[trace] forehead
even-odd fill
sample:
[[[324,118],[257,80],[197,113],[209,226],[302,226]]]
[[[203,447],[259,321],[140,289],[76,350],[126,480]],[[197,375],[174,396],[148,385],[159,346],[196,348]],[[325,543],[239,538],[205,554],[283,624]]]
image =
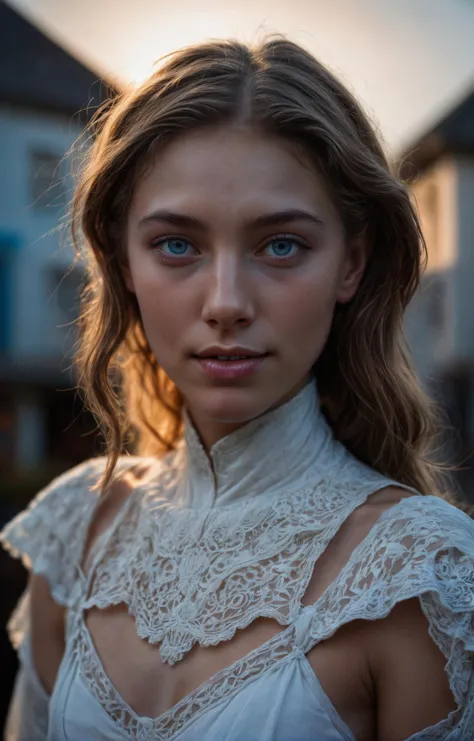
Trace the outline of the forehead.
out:
[[[322,177],[293,143],[252,130],[228,126],[194,131],[180,135],[156,154],[148,169],[136,185],[131,206],[131,214],[140,217],[148,210],[157,206],[169,208],[213,211],[222,207],[229,214],[235,210],[301,207],[334,211]]]

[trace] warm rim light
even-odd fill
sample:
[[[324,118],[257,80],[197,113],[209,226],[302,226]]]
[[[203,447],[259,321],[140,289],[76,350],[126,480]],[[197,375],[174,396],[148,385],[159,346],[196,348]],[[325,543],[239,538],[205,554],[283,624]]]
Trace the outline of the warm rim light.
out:
[[[134,65],[130,71],[130,79],[133,84],[139,85],[145,81],[151,74],[154,71],[155,65],[148,60],[142,64],[138,64]]]

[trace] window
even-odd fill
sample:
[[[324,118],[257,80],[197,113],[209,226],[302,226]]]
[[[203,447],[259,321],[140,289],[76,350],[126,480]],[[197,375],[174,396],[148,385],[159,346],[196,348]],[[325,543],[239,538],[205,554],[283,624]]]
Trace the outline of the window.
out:
[[[63,207],[66,195],[64,178],[62,175],[62,157],[57,154],[50,151],[45,151],[35,150],[30,153],[30,199],[32,207],[39,210],[49,207]]]
[[[434,179],[432,179],[425,183],[422,191],[420,207],[421,209],[421,221],[428,252],[428,270],[439,270],[441,257],[439,239],[439,197],[438,186]]]

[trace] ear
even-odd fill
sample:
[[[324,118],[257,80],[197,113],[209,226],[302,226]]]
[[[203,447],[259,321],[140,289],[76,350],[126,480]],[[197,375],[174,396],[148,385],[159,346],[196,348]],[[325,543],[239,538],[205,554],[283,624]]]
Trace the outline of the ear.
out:
[[[346,252],[341,271],[341,276],[336,297],[337,302],[342,303],[346,303],[353,298],[362,280],[367,264],[369,256],[369,247],[366,239],[363,235],[362,237],[355,239],[346,245]]]

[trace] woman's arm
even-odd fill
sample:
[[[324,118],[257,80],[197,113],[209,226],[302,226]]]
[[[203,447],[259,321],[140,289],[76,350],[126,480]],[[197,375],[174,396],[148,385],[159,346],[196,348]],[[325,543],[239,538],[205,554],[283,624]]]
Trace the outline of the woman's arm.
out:
[[[52,692],[64,651],[65,639],[65,608],[57,604],[52,598],[48,582],[44,577],[33,574],[30,578],[29,586],[30,598],[30,640],[32,657],[37,676],[42,685],[49,694]]]
[[[386,619],[375,622],[370,640],[371,662],[377,697],[377,715],[378,741],[404,741],[412,735],[445,719],[456,706],[445,669],[446,659],[429,635],[428,622],[423,613],[418,598],[398,603]]]
[[[49,698],[52,691],[64,650],[64,608],[60,606],[52,599],[48,583],[42,576],[31,575],[28,588],[29,602],[29,627],[19,651],[20,665],[14,688],[4,735],[5,741],[43,741],[47,738],[48,722]]]

